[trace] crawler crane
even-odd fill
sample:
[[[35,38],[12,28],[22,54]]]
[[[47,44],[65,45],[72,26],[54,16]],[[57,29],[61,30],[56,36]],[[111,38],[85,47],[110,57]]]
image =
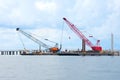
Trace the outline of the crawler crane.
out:
[[[27,33],[19,28],[16,28],[16,31],[18,31],[33,41],[38,44],[42,47],[46,48],[47,49],[51,52],[55,53],[59,51],[60,50],[57,45],[56,47],[56,43],[58,46],[58,42],[57,44],[56,42],[54,47],[51,47],[41,41],[33,36]]]
[[[100,41],[101,40],[97,40],[97,41],[96,45],[93,45],[91,41],[88,40],[85,36],[86,35],[82,35],[84,34],[73,24],[65,18],[63,18],[63,19],[74,33],[81,39],[85,41],[85,44],[89,46],[89,48],[90,46],[92,50],[95,51],[102,51],[102,47],[99,45]]]

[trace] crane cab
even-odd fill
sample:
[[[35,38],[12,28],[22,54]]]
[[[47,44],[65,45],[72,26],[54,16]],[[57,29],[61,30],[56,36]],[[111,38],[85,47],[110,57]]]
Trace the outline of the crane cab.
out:
[[[92,50],[95,51],[102,51],[102,47],[100,46],[92,46]]]
[[[50,47],[50,52],[51,52],[55,53],[59,51],[60,50],[56,47],[52,47],[51,49]]]

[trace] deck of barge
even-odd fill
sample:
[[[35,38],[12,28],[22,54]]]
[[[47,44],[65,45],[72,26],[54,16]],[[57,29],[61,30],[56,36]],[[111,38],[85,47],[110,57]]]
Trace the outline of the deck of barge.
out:
[[[26,55],[32,55],[30,56],[35,55],[52,55],[65,56],[119,56],[120,54],[120,52],[119,51],[115,52],[109,52],[111,51],[105,52],[88,52],[90,51],[86,52],[79,52],[75,51],[71,52],[60,52],[56,53],[48,52],[32,52],[26,53],[22,50],[13,50],[11,51],[0,51],[0,55],[23,55],[21,56]]]

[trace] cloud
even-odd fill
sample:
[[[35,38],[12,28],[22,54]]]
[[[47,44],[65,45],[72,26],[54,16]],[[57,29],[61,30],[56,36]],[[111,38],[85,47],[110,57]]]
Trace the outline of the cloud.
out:
[[[36,0],[35,5],[38,10],[45,11],[46,11],[49,12],[47,11],[51,12],[55,11],[57,7],[57,5],[53,2],[47,2],[37,1]]]
[[[9,49],[14,50],[16,50],[16,48],[19,49],[21,48],[18,46],[19,42],[18,44],[19,40],[15,37],[17,37],[17,35],[15,31],[16,30],[4,28],[0,28],[0,37],[1,35],[0,41],[1,45],[0,46],[0,50],[11,50]]]
[[[59,39],[56,34],[57,33],[60,31],[61,31],[62,24],[64,23],[62,19],[64,17],[65,17],[73,23],[81,30],[81,28],[92,34],[103,42],[102,44],[103,48],[106,44],[108,45],[109,43],[104,44],[104,42],[108,42],[108,35],[112,34],[110,33],[112,32],[117,39],[115,39],[116,44],[114,45],[118,46],[115,48],[119,49],[119,47],[118,47],[120,44],[117,44],[117,42],[120,38],[119,37],[120,35],[119,30],[120,22],[119,24],[120,18],[120,4],[119,6],[120,1],[118,0],[99,0],[101,1],[95,0],[70,0],[72,1],[66,0],[45,0],[47,1],[41,0],[0,0],[0,25],[1,29],[0,30],[1,34],[0,35],[5,35],[1,37],[0,43],[1,43],[8,39],[7,38],[8,36],[13,36],[13,32],[16,27],[19,27],[23,29],[24,30],[32,30],[29,32],[34,32],[44,36],[53,40],[60,41],[55,39]],[[68,42],[71,41],[71,42],[76,48],[81,46],[81,40],[78,39],[74,33],[70,30],[71,31],[69,35],[74,35],[74,38],[70,38],[72,39],[68,41],[64,41],[64,46],[70,47],[67,45],[71,44]],[[76,41],[80,42],[80,45],[76,44]],[[64,33],[67,33],[68,30],[65,30]],[[49,32],[49,34],[47,33],[46,35],[46,32]],[[66,34],[65,36],[67,37],[68,35]],[[57,34],[60,35],[60,34],[61,33]],[[16,36],[13,37],[16,38]],[[6,39],[5,37],[3,37],[6,36]],[[63,38],[66,39],[68,38]]]
[[[31,20],[34,18],[30,17],[30,16],[27,12],[26,14],[27,10],[29,13],[29,7],[26,2],[22,2],[21,0],[21,2],[16,0],[17,1],[13,0],[11,1],[7,0],[5,1],[1,0],[1,3],[0,4],[4,5],[0,7],[0,14],[1,12],[0,17],[0,22],[1,20],[2,24],[11,25],[17,25],[26,24],[30,24],[33,22]],[[23,6],[25,7],[22,7]]]

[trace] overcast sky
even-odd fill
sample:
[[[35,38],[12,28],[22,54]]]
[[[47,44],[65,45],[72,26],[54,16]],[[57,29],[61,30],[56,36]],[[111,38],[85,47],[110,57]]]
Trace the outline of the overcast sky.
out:
[[[107,50],[111,48],[110,43],[111,37],[111,33],[115,34],[114,35],[114,49],[120,50],[120,35],[119,31],[120,25],[120,0],[0,0],[0,50],[23,49],[23,42],[27,49],[34,49],[38,48],[38,45],[32,41],[22,35],[21,34],[21,38],[20,37],[15,29],[19,27],[23,30],[30,33],[36,34],[42,38],[47,38],[51,40],[59,43],[61,42],[62,28],[64,28],[63,30],[63,34],[64,34],[62,38],[63,49],[81,49],[81,41],[69,28],[63,20],[62,18],[65,17],[74,24],[78,27],[78,29],[82,31],[84,33],[87,38],[87,34],[89,35],[93,35],[96,39],[100,39],[101,43],[100,43],[103,48],[103,49],[107,49]],[[97,42],[94,40],[90,39],[93,44]],[[48,44],[52,46],[55,44]],[[20,39],[22,38],[22,43]],[[88,49],[90,49],[89,46]]]

